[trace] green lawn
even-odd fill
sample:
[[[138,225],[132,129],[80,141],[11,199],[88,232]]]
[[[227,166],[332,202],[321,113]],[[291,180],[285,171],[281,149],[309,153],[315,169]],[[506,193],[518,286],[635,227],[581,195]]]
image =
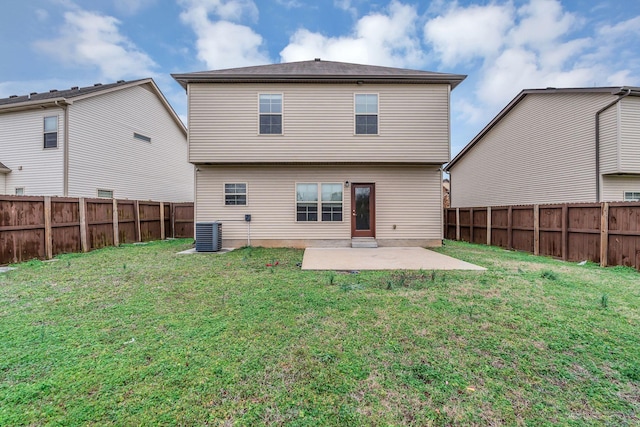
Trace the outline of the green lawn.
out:
[[[487,267],[488,272],[362,272],[355,274],[301,271],[302,250],[247,248],[220,255],[177,256],[191,241],[181,240],[104,249],[90,253],[60,256],[56,262],[32,261],[0,276],[0,425],[281,425],[304,426],[331,425],[599,425],[640,425],[640,274],[632,269],[583,266],[494,248],[451,242],[438,251]]]

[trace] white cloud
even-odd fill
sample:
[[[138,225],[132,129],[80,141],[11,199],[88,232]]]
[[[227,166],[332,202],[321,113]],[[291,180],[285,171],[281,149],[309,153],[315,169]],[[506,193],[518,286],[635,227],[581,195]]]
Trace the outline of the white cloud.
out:
[[[140,50],[126,37],[119,32],[120,21],[113,17],[80,10],[75,10],[64,13],[64,24],[61,28],[59,37],[47,40],[40,40],[35,43],[35,47],[41,51],[61,61],[79,65],[99,68],[102,77],[113,80],[131,77],[145,77],[154,75],[152,69],[156,67],[155,62],[145,53]]]
[[[42,9],[36,9],[35,11],[36,19],[40,22],[44,22],[49,18],[49,14],[46,10]]]
[[[484,6],[474,5],[462,7],[457,4],[450,6],[424,25],[425,42],[431,44],[445,66],[466,66],[471,62],[478,63],[473,105],[461,105],[465,117],[472,121],[478,120],[477,112],[484,106],[484,111],[492,111],[504,105],[523,89],[546,87],[580,87],[611,84],[633,75],[628,68],[629,63],[618,60],[612,47],[630,35],[640,35],[640,16],[610,26],[606,25],[586,36],[582,32],[585,22],[580,16],[564,10],[560,0],[530,0],[515,10],[511,2],[493,2]]]
[[[334,0],[334,6],[339,9],[343,10],[349,13],[354,19],[357,18],[358,12],[356,7],[352,5],[352,4],[351,0]]]
[[[384,13],[372,13],[359,19],[356,23],[351,35],[339,37],[330,37],[301,28],[290,38],[290,42],[280,53],[282,60],[286,62],[306,60],[316,57],[320,57],[324,59],[348,62],[401,67],[412,67],[421,66],[425,59],[416,30],[418,17],[415,7],[406,5],[396,1],[392,1]]]
[[[255,4],[249,0],[181,0],[184,10],[180,16],[182,22],[190,26],[197,36],[196,46],[198,59],[206,63],[207,67],[219,69],[245,66],[268,63],[269,57],[263,47],[263,38],[248,26],[237,23],[247,19],[254,21],[258,19],[258,10]],[[219,20],[210,20],[210,14],[220,18]]]
[[[453,66],[457,64],[467,62],[475,58],[495,55],[503,45],[506,32],[512,24],[514,11],[510,4],[501,5],[492,4],[485,6],[472,5],[466,8],[462,8],[455,5],[444,14],[427,22],[424,28],[425,42],[431,44],[446,66]]]
[[[115,5],[118,11],[124,14],[129,15],[133,15],[155,3],[156,0],[115,0]]]

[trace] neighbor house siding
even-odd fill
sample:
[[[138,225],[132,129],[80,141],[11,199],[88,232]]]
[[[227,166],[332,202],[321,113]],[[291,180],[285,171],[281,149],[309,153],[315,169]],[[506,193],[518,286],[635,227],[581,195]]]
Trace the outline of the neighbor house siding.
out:
[[[620,102],[620,173],[629,173],[640,174],[640,97],[625,97]]]
[[[0,174],[0,194],[7,194],[5,185],[6,179],[5,174],[1,173]]]
[[[600,116],[600,174],[618,173],[620,169],[620,150],[619,137],[620,133],[619,108],[619,103],[604,111]]]
[[[603,176],[603,191],[602,196],[604,201],[622,201],[624,198],[624,192],[640,192],[640,176]]]
[[[193,166],[187,162],[187,145],[185,135],[174,121],[156,94],[142,86],[135,86],[98,96],[76,101],[69,108],[70,132],[70,149],[69,196],[97,196],[97,189],[112,190],[115,198],[122,198],[167,201],[193,201]],[[150,142],[134,138],[134,132],[151,138]]]
[[[438,84],[393,85],[371,84],[360,85],[332,84],[229,84],[199,83],[189,85],[189,103],[190,161],[197,164],[206,162],[225,163],[316,162],[420,162],[443,164],[449,160],[449,86]],[[258,97],[259,93],[281,93],[283,97],[283,135],[258,135]],[[374,93],[379,95],[379,135],[354,135],[354,97],[355,93]]]
[[[465,155],[456,162],[451,169],[451,207],[572,202],[594,202],[596,197],[595,160],[595,112],[615,98],[607,94],[579,93],[568,94],[549,93],[545,94],[528,94],[506,115]]]
[[[6,175],[4,189],[7,194],[14,194],[16,187],[24,187],[26,195],[61,195],[63,191],[64,116],[64,111],[60,108],[53,108],[5,113],[0,114],[0,144],[3,164],[12,170],[11,174]],[[43,135],[44,125],[44,117],[58,116],[58,125],[57,148],[44,149]]]
[[[375,183],[376,213],[376,238],[381,246],[387,241],[409,241],[426,244],[435,244],[442,239],[440,183],[441,173],[438,167],[356,166],[337,166],[315,167],[293,166],[222,166],[212,167],[200,166],[196,177],[197,197],[196,221],[219,221],[223,223],[223,240],[227,242],[234,240],[236,244],[247,244],[248,226],[244,219],[244,214],[252,214],[251,237],[253,245],[274,245],[303,246],[311,240],[351,242],[351,188],[344,188],[345,181],[352,183]],[[295,183],[343,183],[343,222],[296,222],[295,207],[296,198]],[[223,184],[236,182],[247,183],[248,206],[224,206],[223,195]]]

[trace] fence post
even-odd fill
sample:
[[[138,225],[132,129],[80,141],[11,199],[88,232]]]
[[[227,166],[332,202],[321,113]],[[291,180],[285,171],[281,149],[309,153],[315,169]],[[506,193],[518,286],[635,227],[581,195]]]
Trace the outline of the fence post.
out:
[[[160,211],[160,222],[161,240],[165,240],[166,236],[165,233],[166,233],[165,228],[165,219],[164,206],[164,202],[158,202],[160,203],[159,207]]]
[[[119,221],[118,204],[116,199],[114,197],[113,202],[113,238],[114,246],[117,247],[119,246]]]
[[[470,231],[469,243],[474,243],[474,209],[472,208],[470,208],[469,213],[469,217],[470,225],[469,223]]]
[[[507,230],[507,249],[512,249],[512,206],[508,206]]]
[[[460,231],[460,213],[459,209],[461,208],[456,208],[456,241],[460,241],[461,236]]]
[[[600,256],[600,263],[601,267],[606,267],[608,263],[608,250],[609,228],[609,203],[605,202],[601,204],[601,223]]]
[[[491,236],[491,227],[492,223],[491,214],[491,208],[489,205],[487,208],[487,245],[490,246],[492,237]]]
[[[82,252],[88,252],[89,250],[87,227],[86,214],[86,203],[85,198],[81,197],[78,200],[79,207],[80,225],[80,232],[81,248]]]
[[[539,255],[540,251],[540,224],[539,209],[539,205],[533,205],[533,217],[534,225],[533,223],[534,233],[534,255]]]
[[[562,259],[566,261],[568,258],[568,205],[563,203],[562,208],[562,243],[561,247],[562,253]]]
[[[134,215],[135,219],[136,235],[136,241],[141,243],[142,239],[141,233],[140,216],[139,202],[137,199],[134,204]]]
[[[170,210],[171,212],[171,237],[176,239],[175,222],[176,221],[175,214],[176,216],[175,212],[176,208],[175,203],[173,203],[172,201]]]
[[[52,227],[51,196],[44,196],[44,214],[45,236],[45,259],[53,259],[53,248]]]

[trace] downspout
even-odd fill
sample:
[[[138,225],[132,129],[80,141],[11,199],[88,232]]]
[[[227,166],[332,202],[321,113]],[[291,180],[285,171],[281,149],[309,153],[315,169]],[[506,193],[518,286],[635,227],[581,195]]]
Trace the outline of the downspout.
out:
[[[69,126],[68,105],[66,102],[63,104],[59,104],[59,101],[55,101],[56,106],[62,108],[64,112],[64,116],[63,149],[63,196],[68,198],[69,182],[69,143],[68,145],[69,137]]]
[[[619,97],[596,112],[595,117],[595,167],[596,189],[596,202],[600,202],[601,197],[600,178],[600,115],[605,111],[619,102],[624,98],[630,95],[632,89],[627,89],[627,92],[619,96]]]

